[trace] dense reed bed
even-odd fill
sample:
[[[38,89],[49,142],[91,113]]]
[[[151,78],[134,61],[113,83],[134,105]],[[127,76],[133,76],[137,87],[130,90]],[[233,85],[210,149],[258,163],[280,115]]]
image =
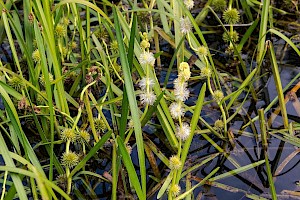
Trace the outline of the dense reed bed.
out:
[[[1,1],[0,35],[2,54],[0,62],[0,94],[1,98],[0,131],[0,164],[1,199],[197,199],[201,199],[208,187],[218,188],[231,193],[241,193],[244,199],[275,199],[284,194],[276,189],[276,178],[297,156],[300,147],[298,118],[300,107],[297,95],[300,73],[296,74],[288,84],[282,84],[281,68],[285,61],[284,53],[293,51],[299,61],[299,20],[298,1],[212,0],[132,0],[116,2],[107,1],[67,0],[58,1],[48,0],[7,1]],[[246,190],[228,182],[221,182],[249,171],[261,177],[265,190]],[[255,156],[249,160],[236,157],[232,152],[239,144],[240,136],[252,142],[252,147],[241,149],[246,154],[253,151]],[[285,157],[281,157],[284,147],[270,153],[270,141],[274,138],[295,148]],[[264,90],[267,80],[273,80],[276,97],[268,100]],[[284,195],[288,194],[290,198],[299,196],[299,192],[285,187]],[[291,102],[297,116],[290,116],[287,106]],[[276,41],[281,41],[282,50]],[[225,162],[232,167],[226,169]],[[292,63],[293,67],[297,68],[297,63]],[[213,151],[203,151],[207,147]],[[199,148],[198,154],[192,153]],[[207,173],[199,173],[202,169]],[[222,192],[218,196],[222,200]]]

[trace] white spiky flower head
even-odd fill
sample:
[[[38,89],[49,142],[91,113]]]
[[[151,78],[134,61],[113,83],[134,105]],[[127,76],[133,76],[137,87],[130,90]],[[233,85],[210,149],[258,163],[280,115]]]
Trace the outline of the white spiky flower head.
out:
[[[184,3],[187,9],[190,10],[194,7],[194,1],[192,0],[184,0]]]
[[[186,82],[190,77],[191,75],[190,68],[189,64],[186,62],[181,62],[179,68],[179,76],[182,77]]]
[[[185,108],[183,108],[181,103],[173,102],[169,107],[171,115],[173,119],[177,119],[185,114],[184,109]]]
[[[192,25],[188,17],[184,17],[186,18],[180,18],[180,30],[182,34],[186,34],[190,32],[191,32],[192,26]]]
[[[187,83],[180,77],[178,78],[177,78],[173,81],[174,87],[174,89],[179,88],[186,88],[187,87]]]
[[[150,78],[144,77],[139,81],[139,87],[143,90],[145,90],[147,88],[147,84],[151,90],[154,84],[154,80]]]
[[[141,92],[140,97],[141,102],[143,105],[150,104],[148,105],[153,105],[156,99],[156,97],[154,93],[153,92],[153,91],[146,92],[146,91],[142,93]]]
[[[187,100],[189,97],[190,91],[185,87],[179,87],[174,89],[174,93],[176,100],[183,101],[183,102]]]
[[[175,134],[177,138],[183,140],[181,141],[185,141],[189,136],[191,131],[190,127],[188,123],[184,122],[183,124],[182,122],[182,126],[177,125],[177,129],[176,134]]]
[[[140,64],[144,65],[148,65],[146,64],[153,66],[154,66],[155,60],[154,56],[152,52],[147,52],[145,51],[144,53],[140,54],[139,60],[140,62]]]

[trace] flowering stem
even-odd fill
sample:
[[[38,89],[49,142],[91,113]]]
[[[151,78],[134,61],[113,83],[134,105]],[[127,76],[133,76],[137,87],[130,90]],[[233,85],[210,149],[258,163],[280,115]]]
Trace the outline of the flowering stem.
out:
[[[69,167],[66,166],[66,170],[67,184],[67,194],[70,194],[71,190],[71,179],[73,178],[69,177],[70,175],[70,171]],[[70,142],[72,141],[68,140],[67,139],[66,146],[66,154],[69,153]]]
[[[197,52],[197,49],[193,47],[193,46],[190,39],[189,33],[187,33],[187,36],[188,42],[190,46],[190,48],[196,52]]]
[[[181,154],[181,153],[182,139],[179,139],[179,145],[177,146],[179,146],[177,155],[178,155],[179,158]]]
[[[211,87],[210,78],[211,77],[207,77],[207,81],[209,92],[210,90],[211,95],[213,95],[213,91]]]
[[[219,105],[222,115],[222,117],[224,125],[224,132],[226,138],[228,134],[227,133],[227,127],[226,118],[226,114],[224,110],[223,105],[219,103]]]
[[[70,142],[72,142],[68,139],[66,143],[66,153],[69,153]]]
[[[170,188],[169,194],[168,195],[168,199],[171,200],[173,199],[173,195],[171,190],[174,186],[176,184],[176,180],[177,172],[179,170],[171,170],[173,171],[172,174],[173,172],[173,177],[172,182]]]
[[[231,9],[232,7],[233,0],[229,0],[228,9]]]

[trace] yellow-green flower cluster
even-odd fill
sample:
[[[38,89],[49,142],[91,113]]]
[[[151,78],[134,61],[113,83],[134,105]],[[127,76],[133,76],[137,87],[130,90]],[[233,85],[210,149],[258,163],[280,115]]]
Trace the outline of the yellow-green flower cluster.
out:
[[[148,35],[145,31],[144,33],[140,33],[142,40],[140,44],[142,50],[143,49],[144,51],[150,48],[150,44],[149,40]]]
[[[61,37],[62,37],[66,36],[67,32],[67,28],[66,25],[59,23],[55,28],[55,32],[56,36]]]
[[[70,151],[70,152],[67,153],[65,152],[62,157],[62,164],[69,168],[73,168],[75,166],[79,163],[79,158],[78,154],[75,153]]]

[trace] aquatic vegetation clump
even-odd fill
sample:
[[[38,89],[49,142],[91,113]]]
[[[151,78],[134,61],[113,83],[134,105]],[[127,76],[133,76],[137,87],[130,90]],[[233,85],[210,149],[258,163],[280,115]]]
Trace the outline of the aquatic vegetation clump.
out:
[[[286,60],[291,49],[300,56],[297,18],[299,14],[297,0],[270,1],[184,0],[166,0],[68,1],[35,1],[4,1],[1,18],[0,77],[0,125],[1,163],[8,166],[2,166],[2,184],[1,199],[10,199],[15,197],[19,199],[100,199],[156,199],[153,195],[157,194],[157,199],[201,199],[201,194],[206,195],[204,183],[216,188],[216,198],[223,199],[219,192],[224,189],[227,195],[234,193],[229,199],[273,197],[281,192],[275,190],[274,179],[289,171],[287,161],[294,161],[297,151],[292,150],[286,159],[272,154],[275,148],[286,156],[285,144],[298,147],[300,143],[297,138],[300,125],[296,122],[299,106],[295,100],[300,87],[298,71],[291,74],[293,80],[288,83],[280,80],[283,74],[278,68],[278,63],[294,64]],[[277,94],[267,95],[264,83],[270,84],[277,89]],[[231,184],[232,176],[243,181],[241,188]],[[293,117],[287,118],[286,105],[294,106]],[[266,195],[266,188],[260,188],[259,180],[271,191]],[[232,150],[242,153],[251,159],[235,154]],[[273,47],[269,38],[277,41]],[[277,53],[283,53],[279,61]],[[264,69],[269,65],[273,70]],[[292,85],[298,88],[290,90]],[[264,97],[270,98],[263,102]]]

